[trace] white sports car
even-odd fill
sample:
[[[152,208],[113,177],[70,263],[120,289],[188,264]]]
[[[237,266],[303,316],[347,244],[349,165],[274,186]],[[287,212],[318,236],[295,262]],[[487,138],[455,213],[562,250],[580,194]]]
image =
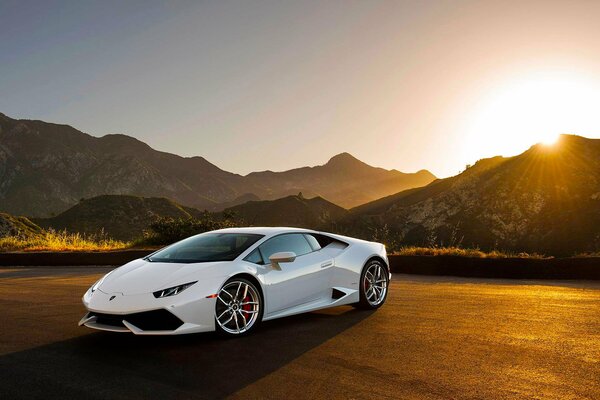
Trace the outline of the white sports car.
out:
[[[139,335],[178,334],[213,331],[232,336],[244,335],[254,330],[263,321],[338,305],[353,304],[360,308],[376,309],[385,302],[391,277],[385,245],[327,233],[295,228],[230,228],[199,234],[166,247],[142,259],[137,259],[111,271],[94,284],[83,296],[83,302],[88,311],[78,324],[91,328],[117,332],[132,332]]]

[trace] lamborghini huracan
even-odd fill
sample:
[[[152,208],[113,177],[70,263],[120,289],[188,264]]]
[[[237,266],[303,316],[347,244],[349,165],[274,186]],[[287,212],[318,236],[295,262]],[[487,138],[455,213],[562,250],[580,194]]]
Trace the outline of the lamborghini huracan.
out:
[[[87,312],[78,325],[114,332],[131,332],[138,335],[166,335],[213,331],[229,336],[249,335],[263,321],[335,306],[351,304],[364,309],[376,309],[385,303],[391,277],[385,245],[328,233],[296,228],[230,228],[203,233],[183,240],[113,270],[94,283],[82,297]]]

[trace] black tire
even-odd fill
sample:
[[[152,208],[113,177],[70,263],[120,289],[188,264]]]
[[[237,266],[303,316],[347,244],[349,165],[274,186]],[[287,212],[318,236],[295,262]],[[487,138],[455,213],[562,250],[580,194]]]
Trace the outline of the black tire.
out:
[[[383,305],[386,301],[389,287],[389,272],[387,266],[381,260],[373,259],[368,261],[363,268],[360,278],[359,289],[360,298],[359,302],[353,305],[357,308],[367,310],[372,310],[377,309]],[[374,297],[373,293],[369,291],[369,279],[372,280],[372,276],[367,280],[367,271],[371,272],[378,268],[381,272],[380,279],[384,279],[384,282],[377,283],[380,287],[383,284],[385,288],[382,293],[382,295],[377,298],[377,301],[373,301]],[[374,288],[373,291],[377,291],[379,294],[379,290]],[[372,296],[368,297],[368,293]]]
[[[215,329],[218,334],[227,337],[239,337],[246,336],[254,332],[258,327],[262,321],[264,310],[264,301],[260,289],[254,283],[247,279],[233,277],[226,282],[219,291],[215,307]],[[236,287],[240,287],[239,291],[248,288],[245,298],[242,293],[236,292]],[[249,295],[252,303],[257,302],[258,304],[247,305]],[[255,313],[249,314],[252,311],[258,311]],[[224,304],[226,301],[229,305]],[[227,321],[230,316],[231,320]],[[256,314],[256,318],[252,317]]]

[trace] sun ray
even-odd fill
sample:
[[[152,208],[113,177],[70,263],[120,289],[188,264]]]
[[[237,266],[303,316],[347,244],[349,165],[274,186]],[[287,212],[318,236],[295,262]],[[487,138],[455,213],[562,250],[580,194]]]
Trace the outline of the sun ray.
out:
[[[553,73],[536,72],[519,78],[512,78],[501,82],[482,97],[468,115],[465,126],[464,159],[471,160],[498,155],[511,156],[519,154],[537,142],[550,147],[555,146],[561,133],[568,132],[585,136],[600,131],[600,120],[596,117],[600,111],[600,87],[596,81],[574,73],[557,72]]]

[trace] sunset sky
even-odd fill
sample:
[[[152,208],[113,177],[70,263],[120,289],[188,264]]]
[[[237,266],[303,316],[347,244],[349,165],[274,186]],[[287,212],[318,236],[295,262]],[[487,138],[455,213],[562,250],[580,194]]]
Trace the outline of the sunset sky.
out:
[[[200,155],[224,169],[241,174],[263,169],[280,170],[323,163],[333,155],[346,150],[369,164],[410,172],[426,168],[441,177],[454,175],[481,157],[517,154],[536,142],[549,141],[561,131],[600,138],[600,1],[239,1],[187,2],[117,1],[29,2],[0,0],[0,112],[15,118],[28,118],[68,124],[96,136],[119,132],[139,138],[155,148],[187,156]]]

